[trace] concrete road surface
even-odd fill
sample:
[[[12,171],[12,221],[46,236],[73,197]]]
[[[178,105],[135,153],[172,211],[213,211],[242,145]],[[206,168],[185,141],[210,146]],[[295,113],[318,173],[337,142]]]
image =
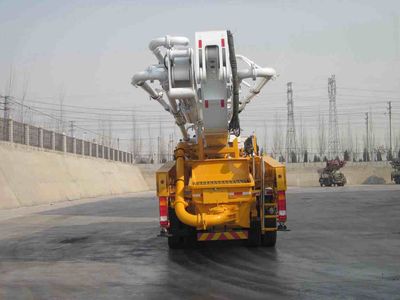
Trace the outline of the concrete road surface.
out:
[[[165,238],[158,238],[157,205],[152,192],[108,199],[100,199],[61,203],[51,206],[21,209],[0,212],[0,299],[252,299],[278,299],[282,298],[305,299],[400,299],[400,187],[392,185],[334,188],[298,188],[288,191],[289,232],[280,232],[276,248],[248,248],[237,243],[211,244],[201,246],[197,249],[169,251]]]

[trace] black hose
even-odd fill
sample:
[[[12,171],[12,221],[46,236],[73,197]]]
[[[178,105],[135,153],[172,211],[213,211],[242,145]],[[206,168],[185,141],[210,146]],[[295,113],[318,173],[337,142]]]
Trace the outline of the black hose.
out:
[[[239,82],[237,72],[237,64],[234,46],[233,36],[230,30],[228,30],[227,33],[228,42],[229,50],[230,62],[232,74],[232,82],[233,94],[232,98],[233,104],[233,114],[231,120],[229,124],[229,128],[230,132],[236,136],[240,136],[239,109]]]

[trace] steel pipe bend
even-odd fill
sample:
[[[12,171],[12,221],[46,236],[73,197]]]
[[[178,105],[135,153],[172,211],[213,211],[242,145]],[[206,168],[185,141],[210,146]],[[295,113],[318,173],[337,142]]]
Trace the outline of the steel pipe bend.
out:
[[[174,205],[175,212],[179,220],[185,224],[193,227],[205,229],[209,226],[214,226],[224,224],[228,222],[233,221],[235,218],[231,211],[226,209],[217,214],[199,214],[195,215],[188,212],[186,209],[187,204],[184,199],[184,184],[185,180],[184,175],[184,145],[181,143],[179,143],[176,152],[176,191]]]
[[[257,77],[272,78],[276,76],[277,74],[275,70],[271,68],[248,68],[250,69],[246,69],[238,70],[238,77],[241,79],[252,78]]]
[[[149,44],[149,49],[152,51],[162,46],[166,48],[170,48],[176,45],[185,46],[189,45],[189,39],[185,37],[177,36],[170,36],[166,36],[153,39]]]
[[[144,82],[148,80],[157,80],[161,82],[167,80],[168,76],[168,75],[165,69],[153,67],[151,67],[147,69],[147,70],[136,73],[132,78],[131,84],[135,86],[137,86]]]

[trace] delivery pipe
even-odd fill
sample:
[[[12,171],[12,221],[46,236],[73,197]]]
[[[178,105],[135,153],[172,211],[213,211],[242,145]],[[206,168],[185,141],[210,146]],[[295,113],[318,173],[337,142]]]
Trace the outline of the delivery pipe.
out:
[[[258,68],[254,66],[253,68],[238,71],[238,75],[241,80],[248,78],[252,78],[255,80],[261,77],[261,80],[253,86],[250,90],[248,95],[241,99],[240,103],[239,112],[242,112],[248,103],[257,95],[270,79],[276,77],[276,71],[271,68]]]
[[[141,72],[136,73],[132,78],[131,83],[132,85],[137,86],[141,83],[149,80],[152,81],[157,80],[161,82],[161,83],[167,80],[168,80],[168,74],[164,67],[159,67],[155,65],[150,67],[146,70]]]
[[[186,208],[187,204],[184,199],[185,181],[185,166],[184,168],[185,160],[184,155],[185,155],[183,143],[178,143],[177,149],[175,153],[176,157],[176,182],[175,197],[174,206],[176,214],[179,220],[185,224],[193,227],[205,229],[208,227],[218,225],[225,224],[234,220],[235,219],[234,215],[227,210],[225,210],[220,213],[214,215],[206,214],[199,214],[195,215],[187,212]]]
[[[167,34],[167,36],[154,39],[149,43],[149,48],[154,54],[160,63],[164,61],[164,56],[162,52],[161,47],[165,47],[165,48],[169,49],[174,46],[187,46],[189,43],[189,39],[185,37],[173,36],[168,36]]]

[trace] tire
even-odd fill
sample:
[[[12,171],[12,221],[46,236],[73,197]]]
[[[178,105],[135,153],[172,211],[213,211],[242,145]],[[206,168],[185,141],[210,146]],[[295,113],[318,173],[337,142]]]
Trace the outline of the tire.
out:
[[[182,238],[181,238],[177,236],[171,236],[169,237],[168,238],[168,245],[170,249],[182,249],[184,245]]]
[[[277,237],[277,231],[272,231],[274,232],[268,232],[263,234],[262,237],[262,246],[267,247],[274,247],[276,243]]]
[[[196,229],[185,224],[180,221],[177,217],[174,209],[169,208],[169,215],[170,225],[169,232],[170,236],[168,238],[168,245],[170,249],[176,249],[189,248],[194,247],[197,243],[196,233]]]
[[[269,232],[266,232],[262,235],[261,240],[261,245],[265,247],[274,247],[276,243],[277,237],[277,231],[273,231]],[[269,227],[276,227],[277,225],[277,220],[275,219],[266,219],[266,225]]]
[[[178,219],[176,215],[175,210],[170,207],[169,207],[168,211],[170,224],[169,232],[170,236],[168,238],[168,245],[170,249],[179,249],[183,248],[184,242],[183,244],[183,239],[180,235],[179,237],[179,232],[181,227],[181,223],[179,219]]]
[[[250,229],[249,229],[247,245],[251,247],[256,247],[260,245],[261,245],[261,224],[260,220],[251,220],[250,223]]]

